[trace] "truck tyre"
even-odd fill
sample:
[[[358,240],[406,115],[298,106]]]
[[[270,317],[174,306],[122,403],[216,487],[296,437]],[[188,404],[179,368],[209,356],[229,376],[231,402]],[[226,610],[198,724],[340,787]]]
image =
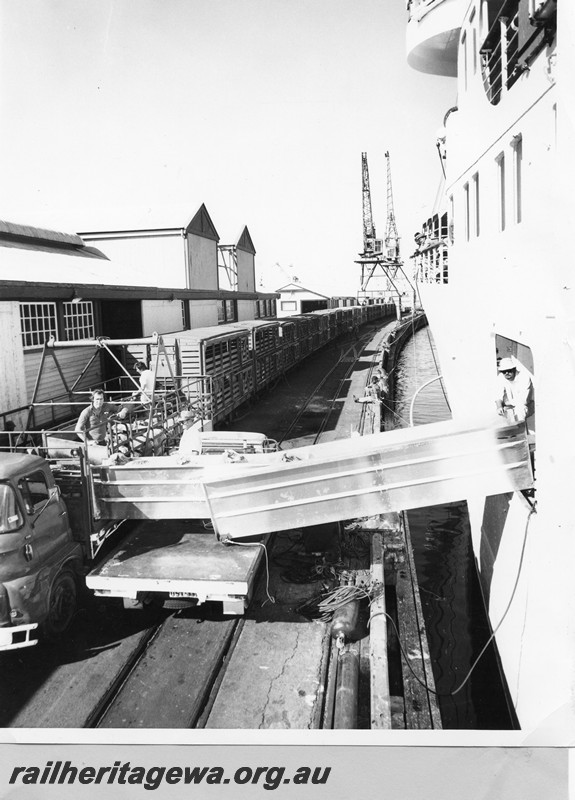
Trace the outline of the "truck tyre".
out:
[[[68,570],[64,570],[57,575],[53,583],[50,594],[48,610],[48,615],[43,624],[44,635],[49,640],[58,639],[67,629],[71,623],[76,611],[77,601],[77,586],[74,574]]]

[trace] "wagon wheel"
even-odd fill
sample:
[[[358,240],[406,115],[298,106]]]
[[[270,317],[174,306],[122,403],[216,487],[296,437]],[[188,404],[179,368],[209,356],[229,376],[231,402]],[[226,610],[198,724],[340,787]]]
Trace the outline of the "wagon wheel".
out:
[[[57,575],[53,583],[50,594],[47,617],[43,624],[43,630],[47,639],[52,640],[59,638],[67,629],[71,623],[76,611],[77,595],[77,587],[74,574],[70,571],[64,570]]]

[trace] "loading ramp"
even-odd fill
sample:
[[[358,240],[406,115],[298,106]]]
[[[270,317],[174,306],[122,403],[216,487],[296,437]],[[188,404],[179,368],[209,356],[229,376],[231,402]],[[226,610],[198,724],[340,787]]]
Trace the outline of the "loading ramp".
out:
[[[533,478],[524,424],[477,428],[463,427],[448,421],[299,448],[293,452],[292,460],[268,465],[265,469],[239,470],[231,477],[206,478],[203,484],[214,529],[219,538],[226,540],[349,519],[425,507],[466,499],[472,486],[475,491],[489,495],[531,488]]]

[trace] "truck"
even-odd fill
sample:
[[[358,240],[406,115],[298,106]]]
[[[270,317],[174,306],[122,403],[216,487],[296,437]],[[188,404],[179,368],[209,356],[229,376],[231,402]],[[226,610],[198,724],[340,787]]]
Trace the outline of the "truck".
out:
[[[134,386],[121,390],[121,379],[106,388],[109,398],[130,410],[124,419],[109,419],[106,446],[83,443],[73,429],[78,405],[85,405],[84,391],[75,388],[47,401],[34,397],[30,407],[13,411],[12,418],[26,421],[19,429],[13,428],[0,451],[0,651],[34,646],[41,638],[54,639],[63,636],[75,616],[80,592],[86,587],[102,597],[121,597],[126,608],[141,608],[150,603],[192,605],[214,600],[224,603],[224,612],[238,614],[247,607],[262,548],[225,548],[210,528],[208,507],[202,488],[203,477],[227,474],[250,457],[258,467],[279,450],[277,444],[261,433],[213,431],[209,417],[209,395],[204,378],[183,381],[172,375],[161,382],[155,362],[156,392],[148,408],[131,399]],[[178,444],[183,428],[182,418],[194,416],[199,445],[197,454],[180,454]],[[46,419],[48,410],[52,426],[36,430],[29,427],[29,420]],[[135,383],[124,366],[122,378]],[[154,338],[159,358],[161,340]],[[104,348],[119,344],[107,341]],[[59,364],[57,374],[66,374]]]
[[[229,473],[241,462],[227,458],[226,453],[200,456],[183,464],[177,455],[137,458],[124,465],[93,467],[81,448],[69,459],[53,459],[37,454],[6,452],[0,454],[0,651],[36,645],[38,629],[50,640],[62,636],[75,615],[79,590],[85,585],[99,596],[123,598],[125,608],[142,608],[153,602],[170,607],[170,602],[193,605],[211,601],[223,602],[224,613],[242,613],[251,595],[251,586],[261,555],[261,548],[228,548],[217,539],[209,525],[209,512],[202,488],[202,478]]]

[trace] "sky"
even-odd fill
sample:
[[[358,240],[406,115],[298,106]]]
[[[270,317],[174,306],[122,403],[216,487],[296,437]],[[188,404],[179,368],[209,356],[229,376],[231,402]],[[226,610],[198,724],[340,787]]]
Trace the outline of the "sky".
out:
[[[295,275],[303,285],[330,295],[357,293],[361,269],[354,262],[363,247],[361,153],[367,152],[376,235],[383,239],[386,225],[386,151],[390,151],[395,213],[405,260],[414,251],[413,236],[433,204],[441,176],[435,141],[445,113],[456,101],[455,80],[416,72],[407,65],[405,49],[406,0],[50,0],[0,1],[0,219],[69,232],[95,230],[108,218],[132,228],[147,209],[176,209],[174,226],[184,225],[204,202],[223,244],[234,244],[246,224],[256,248],[256,284],[263,289],[277,289]]]

